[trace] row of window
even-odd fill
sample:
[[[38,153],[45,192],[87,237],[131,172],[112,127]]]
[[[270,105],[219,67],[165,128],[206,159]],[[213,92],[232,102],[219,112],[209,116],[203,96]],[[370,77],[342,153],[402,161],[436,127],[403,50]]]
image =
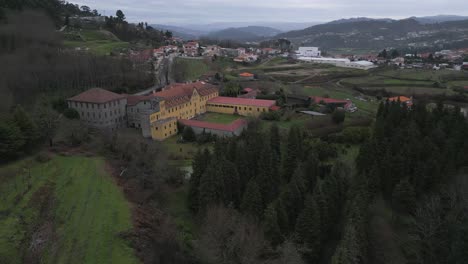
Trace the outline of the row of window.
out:
[[[85,121],[89,124],[102,125],[112,124],[115,123],[120,123],[121,120],[122,122],[122,118],[117,118],[113,119],[104,121],[97,121],[87,120]]]
[[[97,119],[95,118],[101,119],[102,117],[101,112],[98,113],[96,118],[96,113],[94,112],[92,112],[92,116],[90,112],[88,112],[85,114],[82,110],[81,113],[81,118],[85,118],[85,116],[88,118],[91,118],[91,115],[93,119]],[[121,110],[119,108],[118,111],[114,109],[113,111],[109,111],[109,116],[112,117],[114,115],[120,114],[121,112]],[[107,118],[107,112],[104,112],[104,118]]]
[[[209,106],[215,107],[228,108],[233,108],[237,110],[242,110],[242,107],[233,106],[229,105],[220,105],[210,104]],[[266,109],[264,108],[262,108],[262,112],[266,112]],[[260,108],[256,108],[257,112],[260,112]],[[243,110],[246,111],[247,111],[247,107],[244,107]],[[249,107],[248,110],[251,111],[252,111],[252,107]]]
[[[79,108],[94,109],[101,109],[101,108],[105,109],[108,107],[121,105],[121,101],[119,100],[117,101],[113,101],[101,104],[90,103],[76,102],[71,102],[71,106],[76,108],[81,107]]]

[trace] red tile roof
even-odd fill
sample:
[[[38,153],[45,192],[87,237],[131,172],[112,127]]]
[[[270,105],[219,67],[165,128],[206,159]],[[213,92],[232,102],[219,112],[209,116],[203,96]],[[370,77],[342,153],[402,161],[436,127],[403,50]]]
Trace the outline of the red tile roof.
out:
[[[272,111],[277,111],[281,109],[281,107],[279,106],[273,105],[275,106],[271,106],[270,109]]]
[[[243,126],[247,125],[247,121],[243,119],[238,119],[229,124],[223,124],[207,122],[203,121],[193,120],[180,119],[182,120],[178,120],[184,125],[187,126],[203,128],[217,130],[232,132],[236,131],[238,129]]]
[[[221,97],[216,97],[209,100],[208,99],[208,103],[213,104],[219,104],[240,105],[251,106],[262,107],[270,107],[276,104],[276,101],[272,100],[254,99],[241,98],[227,97],[223,97],[219,96]]]
[[[398,101],[402,102],[406,102],[411,101],[411,98],[409,98],[405,96],[396,96],[398,97],[394,97],[388,98],[389,101],[394,102]]]
[[[238,75],[241,77],[254,77],[254,74],[246,72],[244,72]]]
[[[149,100],[153,97],[151,96],[144,96],[132,95],[128,95],[127,98],[127,105],[132,106],[137,104],[142,101]]]
[[[86,102],[91,103],[105,103],[107,102],[125,98],[127,96],[119,94],[100,88],[93,88],[86,91],[68,99],[70,101]]]
[[[313,102],[318,104],[322,102],[326,104],[345,104],[349,102],[346,100],[338,99],[328,98],[316,96],[312,96],[310,97],[313,101]]]
[[[244,88],[243,91],[249,93],[247,92],[251,92],[254,90],[251,88]]]
[[[152,95],[152,96],[165,98],[166,102],[166,107],[171,107],[189,102],[193,93],[194,88],[202,97],[207,95],[212,94],[218,91],[218,89],[216,86],[203,82],[196,82],[194,83],[187,83],[189,84],[182,83],[178,83],[167,86],[163,91],[157,92]]]

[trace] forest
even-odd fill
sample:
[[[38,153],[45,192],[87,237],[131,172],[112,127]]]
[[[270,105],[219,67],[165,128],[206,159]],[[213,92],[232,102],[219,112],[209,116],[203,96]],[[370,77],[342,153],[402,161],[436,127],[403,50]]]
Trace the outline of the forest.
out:
[[[383,200],[393,211],[394,224],[406,232],[397,242],[403,248],[408,263],[464,263],[467,258],[467,215],[466,177],[460,170],[468,161],[466,157],[468,125],[458,109],[446,109],[441,104],[430,112],[422,102],[410,109],[397,103],[386,102],[381,104],[369,138],[363,144],[357,157],[355,170],[341,161],[331,139],[313,139],[298,127],[293,127],[283,138],[275,126],[266,132],[251,122],[248,130],[239,138],[217,141],[213,150],[200,151],[195,157],[193,165],[194,171],[190,180],[189,207],[193,214],[200,217],[202,229],[199,243],[195,247],[201,257],[211,263],[243,263],[257,263],[275,261],[282,263],[381,263],[386,256],[376,245],[378,240],[387,239],[371,227],[372,207],[376,201]]]

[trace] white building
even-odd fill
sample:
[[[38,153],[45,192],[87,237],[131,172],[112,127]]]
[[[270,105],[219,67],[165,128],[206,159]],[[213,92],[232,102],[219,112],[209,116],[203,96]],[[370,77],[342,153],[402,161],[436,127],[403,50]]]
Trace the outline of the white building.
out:
[[[298,52],[298,57],[320,57],[321,55],[321,53],[318,47],[299,47]]]
[[[315,63],[330,64],[339,67],[353,68],[367,70],[376,67],[372,62],[366,61],[355,61],[351,62],[349,59],[343,58],[330,58],[322,57],[318,58],[310,57],[299,57],[298,60],[305,62]]]

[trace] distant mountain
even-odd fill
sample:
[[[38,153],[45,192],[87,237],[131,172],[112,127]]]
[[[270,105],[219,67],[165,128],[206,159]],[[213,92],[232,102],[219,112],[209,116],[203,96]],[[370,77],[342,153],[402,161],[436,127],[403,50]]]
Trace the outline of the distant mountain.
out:
[[[412,18],[399,20],[364,19],[360,18],[313,26],[306,29],[286,32],[275,36],[275,38],[287,38],[297,45],[308,45],[321,47],[322,49],[349,48],[381,49],[390,47],[407,49],[409,47],[424,49],[436,46],[439,48],[457,48],[468,47],[468,20],[453,21],[427,24],[423,24]]]
[[[395,21],[395,20],[388,18],[377,19],[364,17],[358,17],[356,18],[342,19],[329,22],[326,24],[339,24],[356,22],[371,21],[378,21],[391,22]]]
[[[280,30],[268,27],[256,26],[246,26],[248,27],[233,28],[223,29],[225,30],[216,31],[206,35],[206,37],[213,39],[226,40],[249,41],[258,40],[267,37],[272,37],[282,32]]]
[[[422,24],[431,24],[444,22],[455,21],[467,20],[468,18],[468,16],[447,15],[446,15],[438,15],[434,16],[416,17],[411,17],[411,19],[413,19],[417,21]]]
[[[168,30],[172,32],[174,36],[179,37],[185,40],[199,39],[197,38],[200,36],[206,34],[206,32],[196,30],[177,26],[167,25],[156,24],[152,24],[151,26],[157,29],[162,30]]]

